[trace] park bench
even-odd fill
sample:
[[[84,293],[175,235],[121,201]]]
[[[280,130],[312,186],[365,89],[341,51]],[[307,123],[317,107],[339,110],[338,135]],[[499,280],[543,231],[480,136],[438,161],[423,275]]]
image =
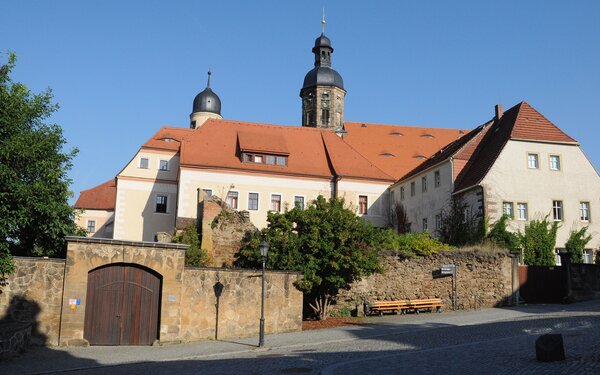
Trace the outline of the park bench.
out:
[[[386,312],[398,313],[405,314],[410,311],[414,312],[418,315],[420,311],[434,311],[441,312],[443,305],[441,298],[431,298],[427,299],[417,299],[409,300],[411,299],[390,301],[375,301],[371,303],[366,303],[364,307],[364,316],[376,313],[382,315]]]

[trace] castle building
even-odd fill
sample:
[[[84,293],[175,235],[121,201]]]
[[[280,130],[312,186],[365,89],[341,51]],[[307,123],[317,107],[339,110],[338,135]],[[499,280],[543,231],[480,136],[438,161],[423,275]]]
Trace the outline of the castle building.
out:
[[[251,221],[259,228],[267,225],[267,211],[282,212],[293,207],[302,207],[318,196],[341,197],[361,216],[379,228],[395,226],[394,213],[399,205],[405,209],[412,231],[431,231],[434,235],[442,212],[451,198],[459,196],[467,202],[470,212],[493,223],[503,212],[512,217],[510,228],[520,230],[531,220],[551,214],[553,219],[562,222],[556,247],[563,247],[570,230],[586,226],[593,236],[588,253],[600,248],[600,177],[576,142],[524,101],[503,113],[497,106],[495,117],[472,130],[389,125],[344,121],[345,88],[341,75],[330,66],[333,49],[330,39],[323,33],[316,39],[313,49],[315,67],[306,74],[300,93],[302,104],[302,126],[292,127],[231,120],[222,117],[220,97],[212,90],[210,71],[206,88],[194,98],[189,127],[162,127],[137,151],[129,163],[109,182],[82,192],[74,207],[86,210],[78,219],[78,225],[88,229],[91,236],[140,241],[155,241],[160,232],[172,234],[197,220],[199,203],[207,196],[217,195],[234,209],[247,212]]]

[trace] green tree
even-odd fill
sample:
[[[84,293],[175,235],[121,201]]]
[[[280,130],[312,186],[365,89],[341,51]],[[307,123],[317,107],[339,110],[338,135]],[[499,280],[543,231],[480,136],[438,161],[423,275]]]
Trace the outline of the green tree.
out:
[[[66,142],[59,125],[44,123],[59,107],[52,103],[52,91],[48,89],[39,94],[32,94],[26,86],[12,81],[10,75],[15,66],[16,56],[10,52],[7,64],[0,66],[0,271],[4,274],[12,270],[12,262],[8,255],[63,257],[66,252],[65,235],[81,234],[74,222],[74,210],[67,201],[71,194],[68,188],[71,181],[66,176],[72,165],[72,160],[77,153],[76,149],[63,153]]]
[[[295,285],[305,293],[305,302],[319,319],[327,319],[329,312],[329,306],[339,290],[347,287],[353,282],[380,270],[378,253],[382,245],[380,230],[372,227],[350,209],[346,208],[343,199],[333,199],[327,200],[320,195],[304,209],[296,208],[281,214],[272,212],[268,214],[268,226],[259,233],[255,233],[244,248],[240,252],[236,264],[245,267],[260,267],[262,261],[258,245],[263,235],[270,246],[267,266],[271,269],[282,269],[302,272],[304,277]]]
[[[574,230],[570,232],[570,235],[565,245],[566,249],[570,255],[571,263],[584,263],[583,253],[584,249],[588,242],[592,239],[591,235],[587,234],[588,227],[584,227],[577,231]]]
[[[524,263],[527,265],[552,266],[556,264],[555,255],[555,246],[558,227],[558,222],[553,221],[551,224],[548,220],[548,215],[542,220],[532,220],[525,228],[524,233],[519,233],[519,242],[524,251]]]
[[[200,243],[197,229],[195,224],[191,224],[182,231],[173,237],[172,242],[191,245],[186,251],[185,258],[185,264],[189,266],[203,267],[208,265],[210,259],[206,250],[200,248]]]
[[[507,230],[507,221],[511,218],[507,215],[503,215],[492,227],[490,231],[487,235],[487,239],[492,242],[502,247],[512,251],[519,249],[519,238],[516,234],[511,232]]]

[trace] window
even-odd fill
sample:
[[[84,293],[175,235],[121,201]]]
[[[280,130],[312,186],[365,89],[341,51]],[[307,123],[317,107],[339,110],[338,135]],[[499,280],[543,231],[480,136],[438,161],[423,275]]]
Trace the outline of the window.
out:
[[[405,189],[403,185],[400,189],[400,199],[402,202],[405,198]]]
[[[583,263],[588,264],[592,264],[593,262],[592,250],[590,249],[584,249],[583,254]]]
[[[415,182],[411,182],[411,196],[415,196],[416,191]]]
[[[211,197],[212,195],[212,189],[202,189],[202,191],[205,195],[207,197]]]
[[[588,202],[580,202],[580,220],[583,221],[589,222],[590,220],[590,203]]]
[[[273,194],[271,196],[271,211],[278,212],[282,211],[281,210],[281,195]]]
[[[139,168],[144,169],[148,169],[149,161],[149,159],[147,158],[140,158],[140,163]]]
[[[238,197],[239,193],[235,191],[230,191],[227,193],[226,202],[231,208],[236,209],[238,208]]]
[[[368,197],[363,195],[360,195],[359,198],[359,214],[367,215],[368,201]]]
[[[537,169],[539,165],[538,160],[538,156],[539,155],[530,153],[529,155],[528,153],[528,168],[533,169]]]
[[[425,232],[428,228],[428,223],[427,218],[423,218],[422,221],[423,232],[424,230]]]
[[[159,170],[163,171],[167,171],[168,169],[168,161],[166,160],[160,160],[159,166]]]
[[[435,227],[436,229],[440,229],[441,228],[441,224],[442,220],[441,214],[439,214],[435,216]]]
[[[248,153],[243,153],[241,160],[245,163],[252,163],[274,165],[283,166],[287,166],[287,156],[268,155]]]
[[[557,171],[560,170],[560,157],[557,155],[550,155],[549,159],[549,163],[550,169],[551,170]]]
[[[287,164],[287,157],[281,156],[276,156],[276,165],[281,166],[286,166]]]
[[[520,220],[527,220],[528,216],[527,209],[527,203],[517,203],[517,219]]]
[[[248,200],[248,210],[258,210],[259,196],[259,194],[257,193],[249,193]]]
[[[155,212],[160,213],[167,213],[167,196],[163,195],[157,195],[156,198],[156,205]]]
[[[439,187],[441,184],[441,182],[440,171],[435,171],[434,174],[434,185],[435,187]]]
[[[428,177],[424,176],[421,181],[422,183],[422,192],[426,192],[427,190],[427,178]]]
[[[87,223],[87,232],[90,233],[95,233],[96,231],[96,221],[94,220],[88,220]]]
[[[294,207],[298,208],[302,210],[304,209],[304,197],[302,196],[294,196]]]
[[[503,214],[508,216],[511,219],[515,218],[514,217],[513,203],[511,202],[503,202]]]
[[[562,201],[553,201],[553,217],[554,221],[562,221],[563,219],[563,210]]]

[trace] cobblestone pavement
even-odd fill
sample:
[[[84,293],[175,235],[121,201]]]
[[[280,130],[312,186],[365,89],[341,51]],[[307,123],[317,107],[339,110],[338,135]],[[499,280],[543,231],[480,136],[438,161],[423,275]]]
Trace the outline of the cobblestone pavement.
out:
[[[433,373],[468,374],[600,374],[600,300],[570,305],[526,306],[515,308],[367,318],[368,325],[266,336],[266,349],[256,349],[256,338],[152,347],[109,347],[32,349],[23,356],[12,361],[0,364],[0,374],[52,373],[85,374],[242,374],[429,374]],[[565,340],[566,361],[539,364],[535,359],[535,340],[543,333],[561,333]]]

